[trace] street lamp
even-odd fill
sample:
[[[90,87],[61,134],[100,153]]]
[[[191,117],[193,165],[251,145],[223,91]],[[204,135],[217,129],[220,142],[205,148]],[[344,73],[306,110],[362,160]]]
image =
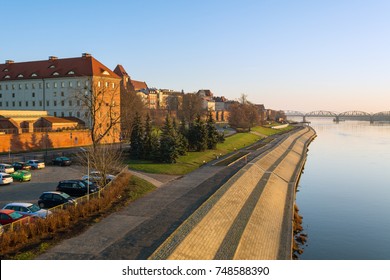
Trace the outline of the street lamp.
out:
[[[88,150],[85,150],[87,149],[81,147],[80,150],[87,154],[87,192],[88,198],[87,198],[89,202],[89,195],[90,179],[90,165],[89,154]]]

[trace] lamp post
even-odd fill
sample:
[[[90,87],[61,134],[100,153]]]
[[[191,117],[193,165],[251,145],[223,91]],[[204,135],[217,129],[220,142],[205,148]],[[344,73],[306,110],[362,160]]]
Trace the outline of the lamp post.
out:
[[[85,149],[81,147],[80,150],[87,154],[87,198],[89,202],[89,196],[90,180],[90,165],[89,154],[88,150]]]

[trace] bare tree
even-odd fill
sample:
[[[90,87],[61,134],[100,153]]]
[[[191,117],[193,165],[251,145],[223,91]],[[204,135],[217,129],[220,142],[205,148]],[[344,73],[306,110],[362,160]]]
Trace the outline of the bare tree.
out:
[[[182,118],[189,123],[192,123],[195,119],[197,115],[201,115],[203,113],[202,104],[202,100],[200,96],[196,94],[188,93],[183,96],[183,101],[181,113],[181,118]]]
[[[116,79],[100,77],[90,80],[90,87],[86,86],[83,90],[76,90],[72,97],[82,113],[90,130],[90,135],[94,150],[98,144],[106,142],[115,142],[119,140],[120,134],[120,123],[121,119],[120,114],[120,94],[119,81]]]
[[[127,89],[122,93],[121,104],[121,131],[123,139],[130,139],[131,131],[132,131],[133,123],[134,118],[137,113],[141,116],[143,116],[145,111],[145,105],[140,96],[136,94],[135,90]]]

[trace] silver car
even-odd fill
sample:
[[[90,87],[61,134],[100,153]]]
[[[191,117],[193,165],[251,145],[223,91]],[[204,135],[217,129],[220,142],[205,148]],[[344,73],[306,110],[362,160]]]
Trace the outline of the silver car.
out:
[[[8,204],[3,207],[3,209],[10,209],[25,215],[36,216],[40,218],[46,218],[47,216],[52,214],[52,212],[48,210],[44,209],[42,209],[37,205],[32,203],[18,202],[14,202]]]

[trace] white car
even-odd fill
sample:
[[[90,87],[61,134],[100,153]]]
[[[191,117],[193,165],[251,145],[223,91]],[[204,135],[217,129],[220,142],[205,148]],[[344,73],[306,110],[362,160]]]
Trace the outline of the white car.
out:
[[[44,209],[42,209],[37,205],[32,203],[18,202],[14,202],[8,204],[3,207],[3,209],[10,209],[25,215],[36,216],[40,218],[46,218],[47,216],[52,214],[52,212],[48,210]]]
[[[9,184],[13,182],[13,179],[9,174],[5,173],[0,173],[0,185],[2,185]]]
[[[39,160],[29,160],[26,162],[28,166],[29,165],[30,165],[32,169],[41,169],[45,168],[45,163]]]
[[[10,174],[15,172],[14,167],[11,165],[3,163],[0,163],[0,172],[6,173]]]

